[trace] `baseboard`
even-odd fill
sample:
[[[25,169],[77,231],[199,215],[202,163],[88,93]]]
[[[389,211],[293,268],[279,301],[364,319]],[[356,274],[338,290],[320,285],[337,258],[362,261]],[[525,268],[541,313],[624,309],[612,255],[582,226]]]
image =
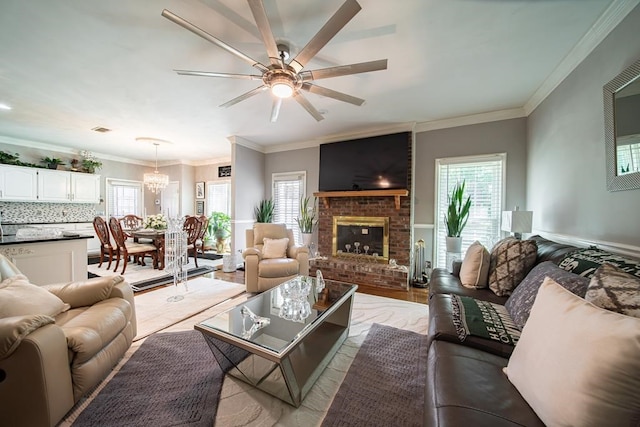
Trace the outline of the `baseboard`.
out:
[[[540,231],[536,231],[536,233],[547,239],[560,243],[568,244],[580,247],[584,247],[595,246],[603,250],[622,255],[630,256],[636,258],[640,258],[640,247],[636,246],[619,243],[597,240],[592,240],[581,238],[576,236]]]

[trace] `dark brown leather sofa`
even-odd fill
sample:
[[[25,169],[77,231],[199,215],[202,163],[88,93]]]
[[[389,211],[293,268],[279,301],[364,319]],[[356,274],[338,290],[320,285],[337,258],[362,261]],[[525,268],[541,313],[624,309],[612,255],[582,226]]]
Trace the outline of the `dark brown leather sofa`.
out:
[[[476,340],[467,338],[463,344],[458,340],[451,321],[451,294],[463,295],[504,305],[508,297],[498,297],[490,289],[471,289],[463,287],[457,277],[444,269],[434,269],[430,282],[429,321],[429,341],[427,379],[427,387],[425,397],[425,426],[485,426],[490,427],[513,426],[544,426],[542,422],[509,381],[502,370],[508,363],[509,348]],[[556,243],[538,236],[533,236],[538,246],[536,263],[551,261],[557,264],[569,253],[579,248],[573,246]]]

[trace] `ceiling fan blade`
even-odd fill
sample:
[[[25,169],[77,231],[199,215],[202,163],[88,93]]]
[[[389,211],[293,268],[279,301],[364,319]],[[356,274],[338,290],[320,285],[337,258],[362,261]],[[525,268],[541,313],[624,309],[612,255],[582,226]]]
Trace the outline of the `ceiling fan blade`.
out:
[[[231,100],[225,103],[220,105],[219,107],[229,107],[249,98],[262,92],[268,89],[267,85],[262,85]]]
[[[179,16],[174,14],[165,8],[161,14],[164,17],[186,29],[223,49],[247,62],[252,66],[263,72],[269,69],[264,65],[236,49],[213,36],[202,29],[190,23]]]
[[[316,121],[320,121],[324,119],[324,117],[300,92],[296,92],[294,98],[307,112],[313,116]]]
[[[262,0],[248,0],[250,8],[257,26],[261,34],[262,39],[265,46],[272,65],[281,66],[280,58],[276,42],[271,29]]]
[[[299,73],[309,61],[362,9],[356,0],[347,0],[340,8],[308,43],[289,64],[294,69],[296,73]]]
[[[300,73],[300,77],[305,81],[316,80],[355,74],[383,70],[387,69],[387,59],[379,60],[353,64],[306,71]]]
[[[238,74],[224,73],[212,72],[200,71],[178,70],[174,70],[177,74],[181,75],[194,76],[212,77],[231,78],[239,79],[258,80],[262,80],[262,76],[254,75]]]
[[[361,106],[366,100],[359,98],[340,92],[308,83],[303,83],[301,87],[302,89],[315,94],[331,98],[358,106]]]
[[[282,98],[276,97],[275,96],[273,103],[272,111],[270,120],[275,123],[277,121],[282,103]]]

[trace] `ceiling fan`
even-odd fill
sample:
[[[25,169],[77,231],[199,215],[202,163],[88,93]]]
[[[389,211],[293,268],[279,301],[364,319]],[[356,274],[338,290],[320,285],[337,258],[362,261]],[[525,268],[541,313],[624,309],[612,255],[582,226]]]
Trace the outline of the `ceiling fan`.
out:
[[[356,0],[347,0],[300,52],[289,63],[289,47],[284,43],[277,44],[273,35],[262,0],[247,0],[269,57],[270,65],[264,65],[168,10],[163,10],[162,15],[166,18],[245,61],[260,71],[261,75],[237,74],[200,71],[174,70],[180,75],[258,80],[262,80],[262,85],[223,104],[219,107],[229,107],[262,92],[270,90],[274,96],[271,118],[272,123],[277,120],[283,98],[292,97],[310,114],[318,121],[323,120],[323,116],[307,99],[301,92],[305,91],[359,106],[365,103],[363,99],[317,85],[311,82],[322,79],[387,69],[387,59],[351,64],[320,69],[303,71],[304,66],[362,9]]]

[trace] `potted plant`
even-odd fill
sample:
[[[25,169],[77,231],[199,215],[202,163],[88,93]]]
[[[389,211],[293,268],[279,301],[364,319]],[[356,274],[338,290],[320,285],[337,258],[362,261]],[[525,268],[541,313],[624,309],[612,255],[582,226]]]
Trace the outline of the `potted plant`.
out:
[[[226,240],[230,235],[231,231],[231,221],[230,216],[222,212],[212,212],[209,217],[209,222],[207,232],[208,235],[216,239],[216,251],[220,253],[224,252]]]
[[[445,224],[447,229],[447,252],[457,253],[461,253],[461,245],[462,241],[461,234],[467,222],[471,205],[471,200],[469,195],[465,201],[464,199],[465,181],[463,180],[462,184],[457,183],[448,199],[448,207],[444,217]]]
[[[95,173],[95,171],[100,169],[102,166],[102,162],[90,158],[86,158],[82,160],[82,166],[84,170],[88,173]]]
[[[64,163],[61,159],[54,157],[45,157],[41,159],[41,163],[47,164],[47,168],[52,169],[57,169],[58,165],[64,164]]]
[[[19,156],[19,153],[12,154],[4,151],[0,151],[0,163],[5,164],[13,164],[13,165],[17,164]]]
[[[274,203],[270,198],[266,200],[262,200],[254,210],[256,222],[261,223],[270,223],[273,221]]]
[[[311,203],[310,197],[308,196],[301,199],[299,216],[295,219],[302,234],[303,243],[308,246],[310,245],[313,231],[317,223],[317,199],[314,197],[313,203]]]

